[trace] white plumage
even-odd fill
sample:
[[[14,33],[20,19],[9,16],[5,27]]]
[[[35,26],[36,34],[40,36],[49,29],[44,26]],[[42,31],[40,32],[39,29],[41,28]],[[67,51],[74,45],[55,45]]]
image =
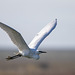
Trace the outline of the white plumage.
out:
[[[47,52],[37,50],[42,41],[49,35],[56,26],[57,24],[57,19],[55,19],[55,20],[46,25],[40,32],[36,34],[36,35],[29,45],[27,45],[20,33],[15,30],[12,28],[0,22],[0,26],[6,33],[7,31],[7,33],[11,39],[14,44],[18,47],[19,53],[18,53],[14,56],[10,57],[10,56],[7,58],[5,59],[11,60],[9,59],[14,59],[18,57],[24,56],[25,57],[37,59],[39,59],[40,56],[38,55],[42,53],[46,53]]]

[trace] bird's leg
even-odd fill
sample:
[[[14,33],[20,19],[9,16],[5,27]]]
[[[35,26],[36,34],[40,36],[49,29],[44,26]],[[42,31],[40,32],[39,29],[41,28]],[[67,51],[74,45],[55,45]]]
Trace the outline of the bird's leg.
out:
[[[14,59],[22,56],[19,52],[17,55],[13,56],[7,56],[9,57],[5,59],[9,60],[13,60]]]

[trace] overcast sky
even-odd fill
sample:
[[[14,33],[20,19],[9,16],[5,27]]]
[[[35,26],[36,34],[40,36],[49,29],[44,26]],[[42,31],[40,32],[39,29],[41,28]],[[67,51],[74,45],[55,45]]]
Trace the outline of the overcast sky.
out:
[[[63,47],[67,47],[71,48],[69,47],[75,48],[75,0],[0,0],[0,21],[12,27],[21,33],[23,37],[27,43],[28,44],[30,43],[33,38],[36,34],[38,32],[47,24],[51,21],[57,18],[57,26],[53,32],[46,38],[40,46],[41,47],[59,47],[57,48]],[[0,28],[0,47],[5,46],[15,47],[13,43],[11,41],[7,34],[2,30]]]

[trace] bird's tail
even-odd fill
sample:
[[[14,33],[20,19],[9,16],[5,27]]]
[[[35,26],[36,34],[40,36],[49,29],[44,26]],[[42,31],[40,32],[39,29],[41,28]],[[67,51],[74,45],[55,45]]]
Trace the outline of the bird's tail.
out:
[[[9,60],[12,60],[22,56],[21,54],[18,54],[14,56],[7,56],[9,57],[5,59]]]

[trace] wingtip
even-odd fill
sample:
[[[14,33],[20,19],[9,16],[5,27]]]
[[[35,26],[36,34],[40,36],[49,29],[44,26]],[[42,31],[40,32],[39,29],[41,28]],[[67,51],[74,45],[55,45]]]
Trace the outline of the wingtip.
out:
[[[5,24],[1,22],[0,22],[1,25]]]
[[[55,20],[56,26],[57,24],[57,17]]]
[[[58,18],[54,19],[57,20],[57,19]]]
[[[55,20],[57,23],[57,18]]]

